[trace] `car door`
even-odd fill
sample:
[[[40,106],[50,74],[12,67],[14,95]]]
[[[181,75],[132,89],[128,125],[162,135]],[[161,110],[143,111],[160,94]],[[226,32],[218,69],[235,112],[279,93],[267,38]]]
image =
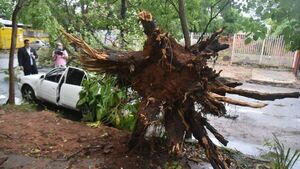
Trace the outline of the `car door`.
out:
[[[37,86],[37,96],[43,100],[54,104],[57,104],[57,98],[58,94],[57,92],[59,84],[64,74],[65,70],[65,68],[57,68],[55,69],[54,69],[45,75],[45,77],[41,80]]]
[[[79,99],[79,94],[82,89],[83,89],[82,84],[83,79],[87,76],[86,75],[84,71],[76,68],[69,67],[67,73],[66,71],[65,81],[62,85],[60,89],[59,100],[59,105],[61,105],[61,106],[75,110],[77,110],[76,105]]]

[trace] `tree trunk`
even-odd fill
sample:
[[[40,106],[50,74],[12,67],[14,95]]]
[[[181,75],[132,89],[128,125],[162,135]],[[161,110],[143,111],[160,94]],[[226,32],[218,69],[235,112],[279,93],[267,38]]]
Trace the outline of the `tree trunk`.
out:
[[[191,44],[190,34],[187,21],[185,13],[185,2],[186,1],[182,0],[177,1],[179,2],[179,15],[182,29],[184,37],[185,43],[185,47],[188,48],[192,45]]]
[[[16,5],[12,15],[12,34],[10,51],[9,56],[9,96],[8,103],[11,104],[15,104],[15,74],[13,65],[14,61],[14,55],[16,47],[17,31],[17,25],[18,21],[17,20],[17,16],[22,7],[26,2],[26,0],[19,0]]]
[[[123,20],[122,22],[124,21],[126,17],[127,5],[127,0],[121,0],[121,6],[120,15],[120,19]],[[123,28],[120,29],[120,33],[121,43],[120,41],[121,45],[121,48],[124,48],[125,46],[125,36],[124,38],[125,34],[125,29]]]
[[[17,31],[17,15],[20,9],[17,5],[13,12],[12,17],[12,33],[11,44],[9,56],[9,98],[8,103],[11,104],[15,104],[15,74],[13,65],[14,63],[14,55],[16,47]]]

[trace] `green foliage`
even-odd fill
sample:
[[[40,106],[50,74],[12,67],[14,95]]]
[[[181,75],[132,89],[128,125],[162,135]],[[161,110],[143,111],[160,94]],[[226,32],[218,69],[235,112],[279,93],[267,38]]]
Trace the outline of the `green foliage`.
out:
[[[135,125],[138,102],[138,98],[131,101],[125,89],[118,87],[116,78],[111,76],[102,75],[102,76],[91,74],[83,84],[83,89],[80,93],[80,99],[77,104],[78,108],[83,109],[83,121],[100,121],[105,124],[111,125],[117,128],[123,129],[127,130],[132,131]]]
[[[236,2],[236,7],[241,11],[251,14],[253,18],[254,18],[261,23],[260,26],[254,29],[250,29],[249,33],[250,32],[253,34],[252,37],[257,37],[264,38],[267,28],[269,28],[269,34],[278,35],[283,35],[284,38],[289,49],[294,50],[300,50],[300,36],[298,36],[300,33],[300,16],[299,12],[300,6],[300,1],[296,0],[253,0],[251,1],[243,0]],[[255,13],[251,12],[255,10]]]
[[[113,47],[138,50],[142,48],[142,45],[145,38],[136,17],[137,13],[141,10],[146,10],[152,13],[159,27],[164,29],[172,34],[172,36],[179,40],[183,37],[178,12],[178,2],[173,0],[161,1],[133,0],[127,1],[125,18],[121,19],[121,1],[109,0],[86,1],[38,0],[32,0],[29,6],[25,6],[20,15],[20,22],[33,26],[33,28],[42,29],[49,33],[52,46],[57,41],[63,41],[62,35],[59,33],[58,28],[63,28],[69,32],[78,35],[94,47],[98,48],[103,46],[102,42],[104,38],[99,30],[107,30],[116,31],[117,40],[114,43]],[[241,15],[234,5],[228,5],[209,26],[207,32],[212,32],[225,25],[227,28],[225,33],[234,33],[238,31],[251,28],[252,31],[258,23]],[[190,0],[185,2],[186,15],[191,32],[202,32],[204,29],[209,19],[211,6],[217,2],[217,0]],[[213,9],[214,14],[221,9],[227,0],[221,0]],[[12,8],[13,0],[3,1],[0,0],[0,5]],[[121,36],[120,30],[122,30],[124,36]],[[119,45],[123,42],[125,42],[124,46]],[[11,15],[8,10],[7,15]]]
[[[14,76],[15,74],[14,80],[17,80],[18,78],[22,73],[22,72],[18,67],[14,67],[15,73],[14,71]],[[9,78],[9,70],[8,69],[4,69],[3,72],[5,76],[4,75],[4,80],[7,80],[8,82]]]
[[[12,1],[4,0],[0,0],[0,7],[1,5],[0,11],[1,19],[3,16],[3,19],[11,19],[12,14],[14,7],[14,2]]]
[[[165,163],[164,168],[165,169],[182,169],[183,168],[178,161],[172,161],[174,162],[169,162],[171,163],[167,162]]]
[[[178,8],[177,2],[173,1],[176,7],[171,4],[169,0],[167,1],[146,1],[140,4],[141,9],[145,9],[151,12],[155,18],[159,26],[169,32],[177,39],[181,39],[183,37],[181,29],[180,21],[177,12],[175,8]],[[249,27],[244,26],[245,22],[250,22],[249,18],[243,17],[234,6],[230,5],[223,10],[221,10],[227,0],[220,0],[222,1],[212,8],[214,16],[220,9],[221,11],[219,16],[213,20],[208,28],[207,32],[211,33],[219,29],[224,26],[227,26],[224,33],[227,34],[235,33]],[[209,20],[210,16],[211,7],[218,1],[215,0],[190,0],[185,2],[186,15],[188,22],[189,27],[191,32],[203,32],[206,25]],[[253,22],[251,25],[255,25],[257,23]]]
[[[39,66],[46,67],[53,67],[54,61],[53,63],[52,56],[52,51],[54,51],[50,48],[46,47],[44,47],[40,48],[37,52],[38,56],[39,56],[38,60],[39,64]]]
[[[52,2],[53,1],[41,0],[32,0],[29,5],[25,6],[22,10],[19,16],[21,18],[18,20],[27,25],[32,25],[33,30],[34,29],[39,29],[43,30],[49,34],[50,36],[50,40],[52,41],[56,41],[59,37],[60,35],[58,31],[58,28],[60,28],[60,24],[54,16],[55,13],[63,12],[56,9],[58,8],[52,9],[50,5],[48,4]],[[53,11],[56,10],[58,11]]]
[[[291,148],[288,148],[286,151],[284,144],[281,143],[275,135],[273,135],[273,139],[274,143],[269,141],[267,141],[265,145],[271,148],[271,152],[267,153],[268,154],[263,155],[263,157],[269,160],[271,160],[271,165],[272,169],[292,169],[295,164],[300,157],[300,151],[298,150],[297,150],[294,152],[292,152]]]
[[[22,111],[20,112],[29,112],[36,111],[38,109],[38,105],[34,103],[31,103],[25,102],[20,105],[16,105],[6,104],[2,106],[0,106],[0,110],[9,111],[18,112]]]

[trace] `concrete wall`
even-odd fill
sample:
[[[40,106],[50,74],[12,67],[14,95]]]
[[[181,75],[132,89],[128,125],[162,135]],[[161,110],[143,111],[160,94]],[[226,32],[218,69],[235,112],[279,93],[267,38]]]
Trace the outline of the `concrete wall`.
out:
[[[293,67],[293,63],[294,57],[273,56],[268,56],[262,55],[264,56],[249,54],[233,54],[231,58],[232,63],[251,64],[255,64],[265,66],[271,66],[280,67],[291,68]]]

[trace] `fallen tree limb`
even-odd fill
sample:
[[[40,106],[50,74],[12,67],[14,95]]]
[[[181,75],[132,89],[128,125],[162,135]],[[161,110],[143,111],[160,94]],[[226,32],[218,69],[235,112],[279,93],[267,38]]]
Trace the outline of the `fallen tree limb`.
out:
[[[217,87],[212,89],[212,92],[223,92],[233,94],[235,94],[259,100],[272,100],[272,101],[277,99],[290,98],[298,98],[300,97],[300,93],[299,92],[283,93],[264,93],[255,91],[251,91],[249,90],[232,88],[225,86],[220,86],[222,87]]]
[[[228,97],[222,96],[219,95],[214,93],[210,93],[211,97],[212,97],[220,101],[222,101],[230,104],[242,106],[256,108],[261,108],[267,106],[267,104],[263,103],[254,103],[242,101],[234,99]]]
[[[203,119],[205,120],[205,125],[206,127],[217,139],[219,141],[225,146],[227,146],[228,142],[229,141],[225,139],[212,125],[209,125],[211,124],[207,122],[207,119]]]

